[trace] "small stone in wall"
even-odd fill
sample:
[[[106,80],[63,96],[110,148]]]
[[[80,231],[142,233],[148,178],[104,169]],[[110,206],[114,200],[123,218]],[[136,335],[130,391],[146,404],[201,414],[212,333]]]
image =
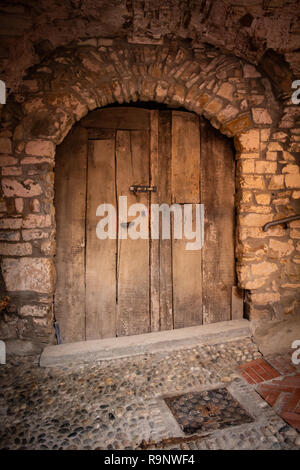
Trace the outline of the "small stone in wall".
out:
[[[2,187],[4,196],[9,197],[31,197],[39,195],[43,192],[40,185],[34,181],[30,179],[26,179],[25,181],[20,182],[15,179],[11,178],[2,178]]]
[[[32,247],[30,243],[0,243],[0,255],[7,256],[22,256],[31,255],[32,251]]]
[[[49,233],[46,231],[35,229],[25,229],[27,230],[22,230],[22,234],[23,240],[27,241],[37,239],[44,239],[49,237]]]
[[[279,259],[283,257],[289,256],[295,249],[292,240],[287,240],[289,241],[283,242],[278,240],[270,239],[269,244],[269,250],[268,254],[270,258]]]
[[[299,166],[297,165],[292,164],[288,164],[282,169],[282,173],[298,174],[299,172]]]
[[[23,225],[22,223],[23,228],[27,228],[29,229],[34,228],[38,228],[49,227],[51,224],[51,216],[49,215],[42,215],[28,214],[23,220]]]
[[[276,173],[277,169],[277,162],[260,160],[255,162],[255,172],[261,174],[271,174]]]
[[[290,231],[290,237],[293,239],[300,239],[300,229],[294,229]]]
[[[255,124],[272,124],[272,119],[270,115],[266,109],[264,108],[253,108],[252,110],[253,120]]]
[[[16,198],[15,201],[15,206],[16,210],[18,213],[22,213],[23,212],[24,204],[24,200],[21,198]]]
[[[0,158],[0,167],[5,166],[11,166],[17,164],[18,160],[15,158],[9,155],[1,155]]]
[[[265,189],[265,184],[264,177],[262,176],[254,176],[250,175],[241,178],[241,183],[240,183],[242,188],[260,189],[263,190]]]
[[[244,75],[245,78],[254,78],[261,77],[261,75],[253,65],[249,64],[245,64],[243,67]]]
[[[31,211],[34,212],[39,212],[40,210],[40,203],[38,199],[35,199],[31,200],[29,204],[30,208]]]
[[[282,175],[276,175],[272,176],[269,182],[268,189],[276,190],[277,189],[283,189],[284,187],[284,176]]]
[[[275,272],[279,269],[277,265],[275,263],[265,262],[267,261],[255,264],[252,265],[252,272],[254,276],[264,276],[266,277]]]
[[[261,193],[259,194],[255,194],[255,198],[257,203],[263,205],[268,205],[270,204],[271,196],[269,193]]]
[[[10,154],[12,152],[12,148],[11,141],[9,138],[0,138],[0,153],[5,153]]]
[[[222,84],[218,92],[216,93],[220,96],[232,102],[233,100],[233,96],[235,89],[233,85],[228,82],[226,82]]]
[[[41,244],[40,248],[42,253],[48,256],[54,255],[56,250],[56,245],[54,240],[44,240]]]
[[[286,174],[285,179],[286,186],[289,188],[300,188],[300,174]]]
[[[2,168],[2,175],[5,176],[20,176],[22,173],[22,169],[19,167],[15,167],[11,166],[13,167],[6,167]]]
[[[264,305],[267,304],[276,302],[280,302],[280,294],[277,292],[267,292],[257,293],[255,292],[251,294],[251,300],[256,304]]]
[[[21,307],[19,312],[21,316],[25,316],[42,317],[46,317],[50,311],[51,307],[52,306],[27,305],[25,305]]]
[[[20,233],[17,231],[0,231],[0,240],[5,241],[19,241],[20,239]]]
[[[237,150],[241,151],[242,152],[254,152],[259,151],[260,143],[260,131],[255,129],[240,134],[234,138],[234,140]]]
[[[22,219],[20,218],[3,218],[5,219],[0,219],[0,229],[20,229],[22,225]]]

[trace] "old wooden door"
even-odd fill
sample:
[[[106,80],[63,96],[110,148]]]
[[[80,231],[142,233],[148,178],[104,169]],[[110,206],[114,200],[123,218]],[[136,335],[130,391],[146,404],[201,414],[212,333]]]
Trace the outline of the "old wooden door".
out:
[[[57,286],[55,300],[55,313],[64,342],[138,334],[228,320],[242,315],[242,309],[237,313],[232,301],[232,289],[235,284],[234,253],[234,157],[231,142],[216,131],[209,123],[192,113],[177,111],[115,107],[98,110],[90,114],[74,127],[57,151],[55,187],[57,231]],[[161,225],[159,236],[153,237],[151,221],[152,204],[179,205],[183,212],[185,204],[204,204],[205,223],[203,248],[198,250],[185,250],[187,239],[175,239],[174,232],[175,219],[171,217],[170,237],[162,239]],[[95,231],[100,218],[97,209],[102,203],[114,206],[117,220],[115,238],[99,239]],[[141,223],[148,224],[147,237],[136,239],[123,235],[134,228],[138,232],[136,215],[128,215],[126,220],[118,220],[133,204],[143,204],[145,208],[139,214]],[[143,192],[131,189],[134,185],[148,189]],[[122,206],[127,195],[127,210]]]

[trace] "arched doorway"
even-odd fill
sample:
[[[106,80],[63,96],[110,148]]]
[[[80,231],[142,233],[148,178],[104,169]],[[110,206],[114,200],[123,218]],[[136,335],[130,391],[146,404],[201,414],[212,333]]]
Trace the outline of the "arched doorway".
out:
[[[100,109],[90,113],[74,127],[64,141],[57,149],[55,191],[57,234],[57,252],[56,257],[57,283],[55,301],[55,314],[60,326],[63,342],[118,336],[131,335],[229,320],[233,317],[232,288],[236,285],[234,261],[234,236],[235,214],[234,210],[235,170],[234,150],[231,141],[214,129],[206,120],[186,111],[123,106]],[[174,238],[174,216],[171,220],[170,239],[151,238],[151,211],[154,204],[177,205],[182,208],[187,204],[200,204],[204,204],[205,222],[205,237],[202,249],[185,250],[187,240]],[[122,210],[120,197],[127,196],[127,208],[132,204],[144,204],[149,228],[149,238],[132,239],[120,233],[129,230],[135,217],[129,215],[127,220],[116,224],[116,237],[99,240],[96,230],[100,218],[97,209],[102,203],[115,206],[117,221]]]

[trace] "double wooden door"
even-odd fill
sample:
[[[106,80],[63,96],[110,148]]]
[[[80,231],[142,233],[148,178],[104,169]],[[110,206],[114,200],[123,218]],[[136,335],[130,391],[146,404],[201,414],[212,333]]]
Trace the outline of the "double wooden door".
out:
[[[58,148],[56,162],[55,188],[57,233],[57,252],[56,256],[57,284],[55,300],[55,315],[60,327],[63,342],[138,334],[233,319],[232,289],[235,284],[234,253],[234,157],[231,142],[217,132],[208,122],[192,113],[167,110],[149,110],[138,108],[113,107],[94,111],[76,125]],[[151,237],[151,216],[152,204],[166,204],[170,206],[175,203],[183,208],[184,204],[204,204],[205,226],[204,246],[199,250],[186,250],[187,239],[174,239],[172,221],[169,239]],[[95,230],[100,219],[96,209],[102,204],[111,204],[115,209],[117,219],[124,210],[120,205],[120,196],[127,196],[127,211],[132,204],[141,203],[147,208],[138,215],[145,217],[149,228],[148,237],[136,239],[122,236],[122,229],[129,230],[137,216],[128,215],[127,221],[116,223],[116,238],[99,239]],[[134,185],[148,186],[149,192],[131,191]]]

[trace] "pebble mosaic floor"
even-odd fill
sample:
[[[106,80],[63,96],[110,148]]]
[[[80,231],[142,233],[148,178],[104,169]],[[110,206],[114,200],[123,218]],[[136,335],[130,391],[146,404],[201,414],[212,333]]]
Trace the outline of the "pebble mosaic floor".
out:
[[[282,419],[241,375],[237,366],[262,357],[250,337],[222,344],[201,346],[191,349],[184,349],[174,352],[149,354],[109,361],[95,362],[58,368],[41,368],[30,358],[17,365],[11,358],[7,365],[0,367],[0,449],[158,449],[300,449],[299,433]],[[218,388],[225,390],[251,418],[251,422],[236,422],[229,426],[205,430],[205,435],[199,436],[195,431],[188,439],[165,401],[167,397],[192,393],[210,394],[209,390]]]
[[[209,390],[203,392],[189,393],[174,397],[165,399],[176,420],[185,434],[199,434],[206,433],[210,431],[236,425],[253,422],[253,420],[234,398],[230,395],[226,388],[222,387],[217,389]]]

